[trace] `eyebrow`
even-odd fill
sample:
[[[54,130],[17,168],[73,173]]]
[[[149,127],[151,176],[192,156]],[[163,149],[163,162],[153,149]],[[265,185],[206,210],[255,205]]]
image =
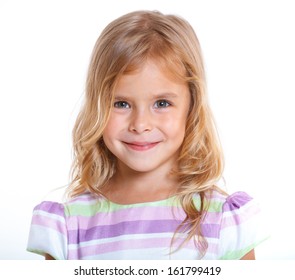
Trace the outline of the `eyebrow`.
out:
[[[175,93],[171,92],[166,92],[164,93],[154,94],[152,95],[152,99],[172,99],[180,97]],[[129,96],[119,95],[114,97],[115,100],[126,100],[126,101],[130,100],[133,96]]]
[[[175,93],[171,92],[167,92],[167,93],[154,94],[153,97],[153,98],[158,99],[174,98],[176,98],[179,96]]]

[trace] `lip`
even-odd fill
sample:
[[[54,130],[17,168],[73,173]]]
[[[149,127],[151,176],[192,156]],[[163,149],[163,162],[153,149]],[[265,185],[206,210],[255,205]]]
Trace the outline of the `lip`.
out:
[[[158,145],[161,142],[123,142],[127,147],[133,150],[138,151],[146,151],[151,149]]]

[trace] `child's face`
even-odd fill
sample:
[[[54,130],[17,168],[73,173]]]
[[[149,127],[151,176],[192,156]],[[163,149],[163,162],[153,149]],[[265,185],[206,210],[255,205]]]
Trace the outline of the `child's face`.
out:
[[[186,122],[190,101],[190,95],[188,87],[185,83],[177,82],[168,75],[163,72],[154,62],[148,61],[137,71],[131,74],[123,75],[119,80],[115,93],[115,99],[109,121],[105,129],[103,136],[104,141],[109,150],[115,155],[121,168],[128,168],[140,172],[149,172],[165,165],[169,170],[175,165],[178,155],[179,149],[184,139]]]

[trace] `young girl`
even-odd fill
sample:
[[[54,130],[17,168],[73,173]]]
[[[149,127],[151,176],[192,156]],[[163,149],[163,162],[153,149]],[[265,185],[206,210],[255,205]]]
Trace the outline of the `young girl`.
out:
[[[180,17],[147,11],[138,11],[123,16],[110,23],[102,32],[94,48],[88,74],[85,101],[73,131],[75,157],[73,167],[73,179],[67,193],[69,198],[66,203],[42,202],[34,211],[27,250],[44,255],[48,259],[254,259],[254,247],[264,239],[259,230],[259,210],[253,199],[243,191],[228,195],[215,186],[222,174],[223,166],[222,154],[207,101],[204,68],[198,40],[190,24]]]

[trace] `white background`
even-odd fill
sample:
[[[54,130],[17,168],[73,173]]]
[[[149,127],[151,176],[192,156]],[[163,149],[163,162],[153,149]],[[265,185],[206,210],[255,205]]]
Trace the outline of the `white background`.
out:
[[[158,10],[164,13],[173,13],[186,18],[194,27],[202,45],[207,73],[210,103],[216,119],[225,154],[226,166],[224,175],[228,192],[240,190],[246,191],[260,202],[270,228],[271,238],[256,249],[258,259],[295,259],[294,199],[295,135],[294,131],[295,109],[295,81],[294,77],[295,67],[295,10],[292,1],[283,0],[271,1],[237,1],[232,0],[174,1],[149,0],[145,1],[116,0],[100,1],[26,1],[0,0],[0,168],[0,228],[0,259],[43,259],[25,250],[33,207],[43,199],[60,199],[64,189],[53,191],[67,184],[72,157],[71,130],[81,102],[88,63],[93,46],[102,29],[112,20],[130,11],[141,9]]]

